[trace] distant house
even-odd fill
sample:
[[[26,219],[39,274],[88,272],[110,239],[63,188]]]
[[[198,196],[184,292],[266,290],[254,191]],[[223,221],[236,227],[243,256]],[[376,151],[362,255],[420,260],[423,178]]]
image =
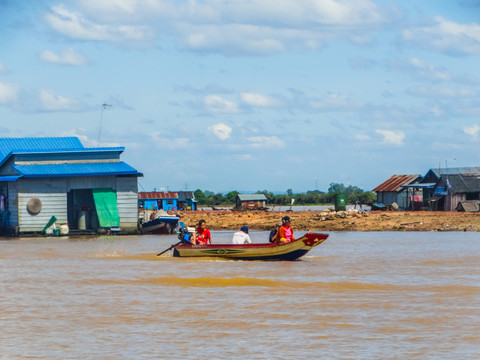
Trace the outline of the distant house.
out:
[[[476,175],[470,174],[456,174],[454,175],[441,175],[441,176],[434,190],[434,196],[430,199],[432,211],[456,211],[460,202],[474,200],[480,200],[480,174]]]
[[[193,192],[187,191],[181,191],[177,192],[138,192],[138,205],[147,210],[160,210],[160,209],[173,211],[180,210],[197,210],[197,202],[194,197]]]
[[[54,215],[57,220],[57,224],[68,223],[71,230],[80,230],[119,227],[126,232],[137,231],[137,177],[143,175],[120,159],[120,155],[124,151],[124,147],[101,148],[85,148],[77,137],[49,137],[47,138],[0,138],[0,228],[5,232],[14,232],[18,234],[41,231]]]
[[[266,205],[267,199],[264,194],[238,194],[236,198],[236,204],[235,209],[240,210],[266,209]]]
[[[430,169],[425,176],[422,182],[428,182],[436,185],[424,190],[426,200],[429,210],[436,211],[454,211],[463,208],[458,208],[459,203],[468,200],[480,200],[480,167],[459,167],[455,168]],[[464,205],[467,207],[470,205]]]
[[[373,189],[372,191],[376,192],[377,196],[377,203],[384,205],[391,205],[396,202],[399,210],[417,210],[423,205],[422,191],[414,188],[409,189],[404,186],[418,183],[422,179],[421,175],[416,174],[414,175],[394,175]]]

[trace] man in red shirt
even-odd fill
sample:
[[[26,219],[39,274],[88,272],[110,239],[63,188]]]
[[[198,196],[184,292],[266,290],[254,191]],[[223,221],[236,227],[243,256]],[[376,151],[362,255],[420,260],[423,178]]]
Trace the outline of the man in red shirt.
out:
[[[212,244],[211,236],[210,232],[206,227],[206,221],[202,219],[202,220],[199,221],[198,226],[196,230],[196,243],[199,244],[208,244],[208,243]]]

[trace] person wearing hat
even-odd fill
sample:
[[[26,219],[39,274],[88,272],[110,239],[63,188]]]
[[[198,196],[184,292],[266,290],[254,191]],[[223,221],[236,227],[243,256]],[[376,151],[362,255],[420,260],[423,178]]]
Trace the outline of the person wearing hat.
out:
[[[281,222],[277,222],[275,228],[270,233],[269,238],[269,242],[275,242],[276,240],[276,236],[278,232],[278,230],[282,225],[282,223]]]
[[[291,221],[290,217],[286,216],[282,218],[282,226],[278,229],[276,237],[276,241],[278,244],[283,243],[291,242],[296,240],[293,235],[293,230],[291,226]]]
[[[250,238],[248,233],[249,231],[247,226],[242,226],[240,230],[234,233],[232,241],[233,244],[251,244],[252,242]]]

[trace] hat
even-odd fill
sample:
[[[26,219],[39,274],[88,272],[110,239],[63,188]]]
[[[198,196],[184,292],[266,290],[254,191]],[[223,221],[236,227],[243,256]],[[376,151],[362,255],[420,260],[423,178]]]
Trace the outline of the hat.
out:
[[[247,226],[242,226],[240,230],[248,234],[249,230]]]
[[[288,222],[291,222],[291,220],[289,216],[286,216],[282,218],[282,223],[284,224]]]

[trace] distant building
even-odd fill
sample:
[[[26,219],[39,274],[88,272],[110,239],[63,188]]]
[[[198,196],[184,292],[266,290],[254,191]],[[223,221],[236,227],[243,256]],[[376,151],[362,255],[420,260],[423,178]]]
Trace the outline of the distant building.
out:
[[[46,138],[0,138],[0,228],[5,232],[14,232],[18,234],[41,231],[54,215],[58,224],[67,223],[72,231],[81,230],[118,227],[124,232],[132,232],[137,230],[137,177],[142,176],[137,170],[119,159],[124,147],[100,148],[85,148],[77,137],[50,137]]]
[[[377,196],[377,202],[379,206],[384,205],[384,206],[391,205],[395,203],[397,204],[399,210],[418,210],[423,204],[423,192],[415,188],[409,189],[404,186],[418,183],[422,179],[421,175],[416,174],[414,175],[394,175],[373,189],[372,191],[376,192]]]
[[[440,175],[436,185],[433,190],[433,195],[429,200],[429,208],[434,211],[463,211],[470,211],[465,208],[471,209],[468,204],[463,205],[459,207],[459,204],[466,201],[480,200],[480,172],[479,174],[468,172],[470,173],[454,174],[453,173]]]
[[[267,199],[264,194],[238,194],[236,198],[236,204],[235,209],[240,210],[266,209],[266,205]]]
[[[195,199],[193,192],[189,191],[180,191],[176,192],[138,192],[138,206],[148,210],[160,210],[160,209],[173,211],[180,210],[197,210],[197,205],[198,203]]]

